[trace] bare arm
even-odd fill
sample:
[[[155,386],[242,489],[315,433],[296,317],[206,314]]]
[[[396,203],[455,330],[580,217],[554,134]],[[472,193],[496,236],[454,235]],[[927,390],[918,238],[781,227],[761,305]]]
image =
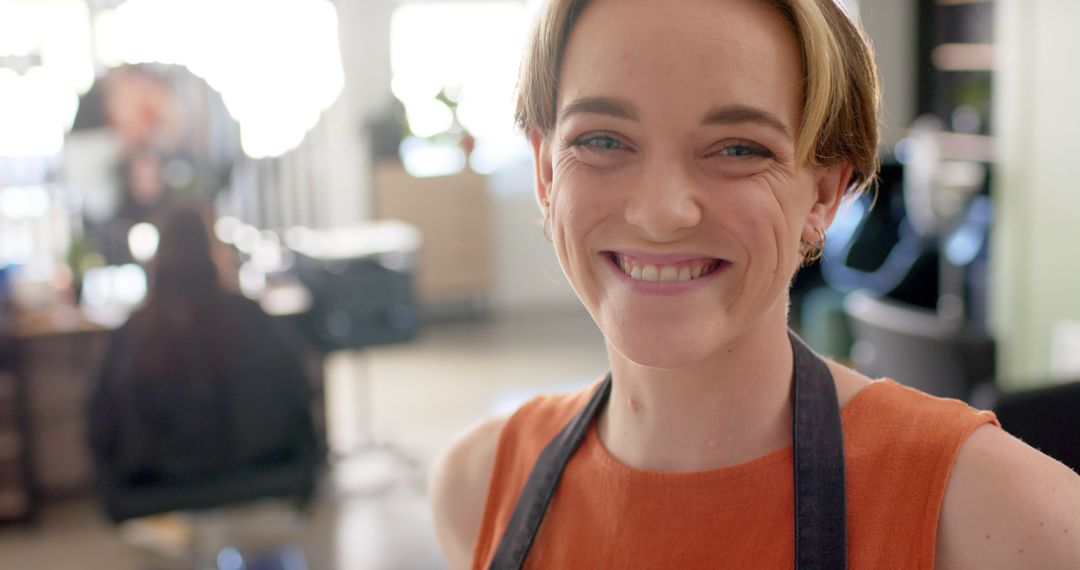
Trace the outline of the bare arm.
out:
[[[437,537],[450,567],[455,570],[464,570],[470,568],[483,514],[488,488],[492,474],[499,435],[507,418],[500,417],[485,420],[475,425],[456,438],[436,462],[432,472],[430,484],[430,497]]]
[[[942,507],[937,544],[936,569],[941,570],[976,568],[984,570],[1022,568],[1058,569],[1065,570],[1080,568],[1080,477],[1064,465],[1041,453],[995,426],[987,425],[976,429],[962,447],[948,485]]]

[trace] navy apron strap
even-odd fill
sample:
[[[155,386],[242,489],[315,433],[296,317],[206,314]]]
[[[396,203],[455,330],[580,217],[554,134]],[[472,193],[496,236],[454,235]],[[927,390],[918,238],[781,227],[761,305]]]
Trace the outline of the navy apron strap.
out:
[[[837,396],[832,376],[825,363],[793,333],[789,331],[794,355],[793,420],[795,525],[795,547],[796,569],[840,570],[847,568],[845,466],[841,420]]]
[[[567,463],[584,438],[594,418],[609,396],[611,385],[610,372],[595,391],[590,400],[552,440],[544,449],[538,458],[528,478],[490,565],[490,569],[523,569],[525,560],[536,536],[545,513]]]
[[[793,384],[792,388],[795,522],[795,569],[800,570],[841,570],[847,568],[845,468],[839,406],[832,376],[824,362],[793,333],[789,331],[794,357]],[[610,395],[611,379],[610,373],[596,390],[590,400],[544,449],[532,470],[489,567],[493,570],[517,570],[522,568],[567,463],[580,444],[593,420]]]

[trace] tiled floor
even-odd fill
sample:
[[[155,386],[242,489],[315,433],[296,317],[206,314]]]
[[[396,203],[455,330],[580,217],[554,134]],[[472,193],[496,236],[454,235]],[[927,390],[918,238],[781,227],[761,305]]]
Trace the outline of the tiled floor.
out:
[[[415,343],[371,349],[359,355],[333,355],[327,365],[327,400],[332,444],[349,450],[368,441],[355,435],[364,432],[415,459],[417,467],[410,471],[384,453],[363,453],[336,464],[303,528],[290,535],[311,570],[436,569],[445,567],[437,548],[422,484],[432,460],[452,436],[482,416],[509,410],[534,393],[580,387],[607,370],[601,337],[584,311],[567,310],[553,314],[429,325]],[[91,498],[45,505],[39,528],[0,527],[0,569],[89,570],[156,568],[163,566],[120,538],[118,530],[104,522]],[[380,479],[393,481],[390,486],[376,486]],[[204,518],[198,528],[212,527]],[[371,408],[355,404],[370,400]]]

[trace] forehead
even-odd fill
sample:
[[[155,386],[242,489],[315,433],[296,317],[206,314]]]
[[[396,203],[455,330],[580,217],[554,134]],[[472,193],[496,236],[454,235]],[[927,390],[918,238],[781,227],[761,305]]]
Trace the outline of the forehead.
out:
[[[560,69],[558,103],[560,109],[569,102],[584,97],[617,97],[631,101],[646,114],[661,112],[666,115],[699,115],[712,107],[733,104],[764,108],[795,128],[801,109],[802,65],[795,34],[781,14],[760,0],[593,0],[583,12],[571,32]]]

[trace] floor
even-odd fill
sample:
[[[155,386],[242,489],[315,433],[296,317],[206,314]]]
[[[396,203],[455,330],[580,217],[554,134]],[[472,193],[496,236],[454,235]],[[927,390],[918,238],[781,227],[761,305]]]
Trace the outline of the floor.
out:
[[[445,569],[436,543],[424,491],[427,472],[434,458],[454,435],[481,417],[510,410],[535,393],[580,388],[607,370],[602,339],[584,310],[567,309],[528,316],[430,324],[414,343],[370,349],[358,354],[334,354],[327,361],[327,411],[331,446],[339,452],[314,507],[294,525],[280,505],[262,505],[245,512],[202,515],[193,526],[220,539],[218,529],[249,530],[255,537],[236,538],[233,544],[245,544],[246,566],[227,556],[218,559],[221,568],[268,568],[324,570]],[[139,528],[118,529],[104,522],[93,499],[84,498],[44,505],[39,527],[0,527],[0,569],[116,570],[178,567],[176,563],[137,546]],[[256,561],[259,552],[271,552],[266,539],[294,546],[269,564]],[[148,527],[156,532],[192,528],[172,520]]]

